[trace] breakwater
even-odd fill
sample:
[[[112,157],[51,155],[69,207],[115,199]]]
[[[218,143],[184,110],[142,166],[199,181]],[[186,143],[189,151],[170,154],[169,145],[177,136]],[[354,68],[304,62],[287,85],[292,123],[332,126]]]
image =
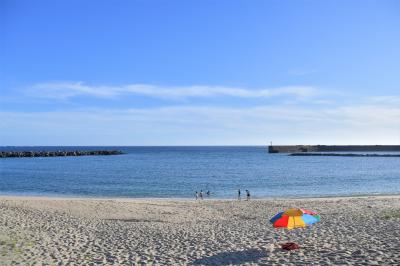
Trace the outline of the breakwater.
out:
[[[400,145],[287,145],[283,146],[269,146],[268,149],[269,153],[291,153],[314,152],[400,152]]]
[[[288,155],[293,156],[331,156],[350,157],[400,157],[400,154],[363,154],[345,153],[293,153]]]
[[[109,150],[87,151],[80,151],[76,150],[78,151],[0,151],[0,158],[4,158],[25,157],[51,157],[74,156],[98,156],[113,155],[117,155],[124,154],[120,151],[116,150]]]

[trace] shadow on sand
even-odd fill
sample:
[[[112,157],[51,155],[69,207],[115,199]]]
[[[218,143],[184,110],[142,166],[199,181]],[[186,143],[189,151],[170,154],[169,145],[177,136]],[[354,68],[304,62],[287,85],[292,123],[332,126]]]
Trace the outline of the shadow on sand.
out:
[[[267,256],[267,252],[265,250],[255,249],[248,249],[250,250],[236,251],[231,251],[223,252],[207,257],[197,259],[192,263],[195,265],[231,265],[240,264],[248,262],[255,262],[262,258]]]

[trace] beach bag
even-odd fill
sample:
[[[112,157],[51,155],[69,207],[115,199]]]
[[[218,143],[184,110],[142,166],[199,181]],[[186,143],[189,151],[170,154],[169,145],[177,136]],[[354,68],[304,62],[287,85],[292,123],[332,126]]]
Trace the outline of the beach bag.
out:
[[[293,242],[289,242],[287,243],[281,245],[281,246],[283,250],[293,250],[301,248],[299,246],[299,245]]]

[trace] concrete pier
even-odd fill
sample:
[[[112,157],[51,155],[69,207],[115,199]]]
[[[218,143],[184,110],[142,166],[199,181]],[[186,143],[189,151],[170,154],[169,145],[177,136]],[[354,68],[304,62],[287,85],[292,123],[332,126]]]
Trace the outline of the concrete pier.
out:
[[[308,153],[304,152],[302,153],[292,153],[288,155],[293,156],[327,156],[332,157],[330,156],[347,157],[400,157],[400,154],[362,154],[356,153],[358,154],[352,153]]]
[[[314,152],[400,152],[400,145],[286,145],[284,146],[269,146],[268,150],[270,154],[271,153],[291,153]]]

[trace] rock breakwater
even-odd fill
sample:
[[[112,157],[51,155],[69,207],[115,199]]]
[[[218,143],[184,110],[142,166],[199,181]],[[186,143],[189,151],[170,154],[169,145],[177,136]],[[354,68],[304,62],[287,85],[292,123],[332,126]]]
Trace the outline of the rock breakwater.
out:
[[[74,156],[97,156],[114,155],[118,155],[123,154],[123,152],[116,150],[109,150],[87,151],[63,151],[59,150],[61,151],[0,151],[0,158],[4,158],[27,157],[51,157]]]

